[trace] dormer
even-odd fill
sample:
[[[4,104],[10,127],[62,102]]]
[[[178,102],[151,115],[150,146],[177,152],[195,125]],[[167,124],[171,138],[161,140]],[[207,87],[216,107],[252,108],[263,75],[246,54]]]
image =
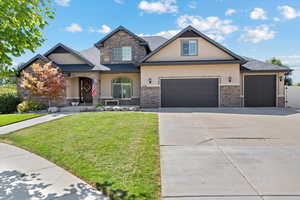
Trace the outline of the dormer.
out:
[[[147,42],[143,39],[134,34],[124,27],[120,26],[94,45],[100,49],[100,60],[101,64],[120,64],[137,63],[149,53],[149,47]]]

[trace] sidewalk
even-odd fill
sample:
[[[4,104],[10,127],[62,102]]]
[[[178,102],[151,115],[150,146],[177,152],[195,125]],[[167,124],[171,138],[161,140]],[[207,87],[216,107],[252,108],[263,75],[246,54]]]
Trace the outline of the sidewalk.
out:
[[[0,143],[0,178],[1,182],[0,187],[0,199],[21,200],[21,199],[32,200],[80,200],[106,200],[106,198],[98,191],[72,174],[50,162],[34,154],[19,148],[6,144]]]
[[[42,123],[50,121],[61,118],[66,116],[71,114],[70,113],[66,114],[62,113],[56,113],[54,114],[49,114],[45,116],[35,118],[31,119],[16,123],[5,126],[0,127],[0,135],[2,134],[6,134],[15,131],[25,128],[29,127]]]

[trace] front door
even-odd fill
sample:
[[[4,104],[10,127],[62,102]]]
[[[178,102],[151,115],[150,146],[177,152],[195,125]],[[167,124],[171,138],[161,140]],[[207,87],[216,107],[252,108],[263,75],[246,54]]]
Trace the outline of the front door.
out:
[[[92,91],[92,79],[88,78],[80,78],[79,81],[79,88],[80,92],[79,90],[80,96],[80,103],[91,103],[93,102]]]

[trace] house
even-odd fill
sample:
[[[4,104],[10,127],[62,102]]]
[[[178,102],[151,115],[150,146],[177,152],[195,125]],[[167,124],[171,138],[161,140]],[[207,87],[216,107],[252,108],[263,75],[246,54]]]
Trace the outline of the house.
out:
[[[120,26],[95,44],[93,48],[78,52],[62,44],[58,44],[44,54],[36,56],[20,67],[20,72],[24,70],[30,71],[32,64],[52,61],[55,65],[59,67],[66,77],[66,90],[59,100],[54,103],[58,106],[70,105],[70,102],[78,102],[86,104],[111,104],[118,103],[122,105],[140,105],[145,108],[164,107],[285,107],[285,94],[284,77],[289,69],[238,55],[208,37],[191,26],[186,28],[169,40],[158,36],[139,37],[125,28]],[[35,97],[19,86],[18,91],[22,99],[32,99],[43,101],[42,97]],[[94,83],[98,94],[92,97],[91,90]],[[19,82],[23,73],[20,73]]]

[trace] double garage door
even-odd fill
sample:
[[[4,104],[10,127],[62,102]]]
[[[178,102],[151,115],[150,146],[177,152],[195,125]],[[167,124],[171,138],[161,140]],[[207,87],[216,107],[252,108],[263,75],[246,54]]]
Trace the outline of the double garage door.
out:
[[[164,107],[219,107],[219,80],[216,78],[208,78],[206,79],[161,79],[161,106]],[[245,107],[276,107],[276,75],[250,75],[245,77],[244,82],[244,89]]]
[[[218,102],[219,97],[218,93],[219,84],[218,79],[161,79],[161,101],[162,107],[218,107]]]

